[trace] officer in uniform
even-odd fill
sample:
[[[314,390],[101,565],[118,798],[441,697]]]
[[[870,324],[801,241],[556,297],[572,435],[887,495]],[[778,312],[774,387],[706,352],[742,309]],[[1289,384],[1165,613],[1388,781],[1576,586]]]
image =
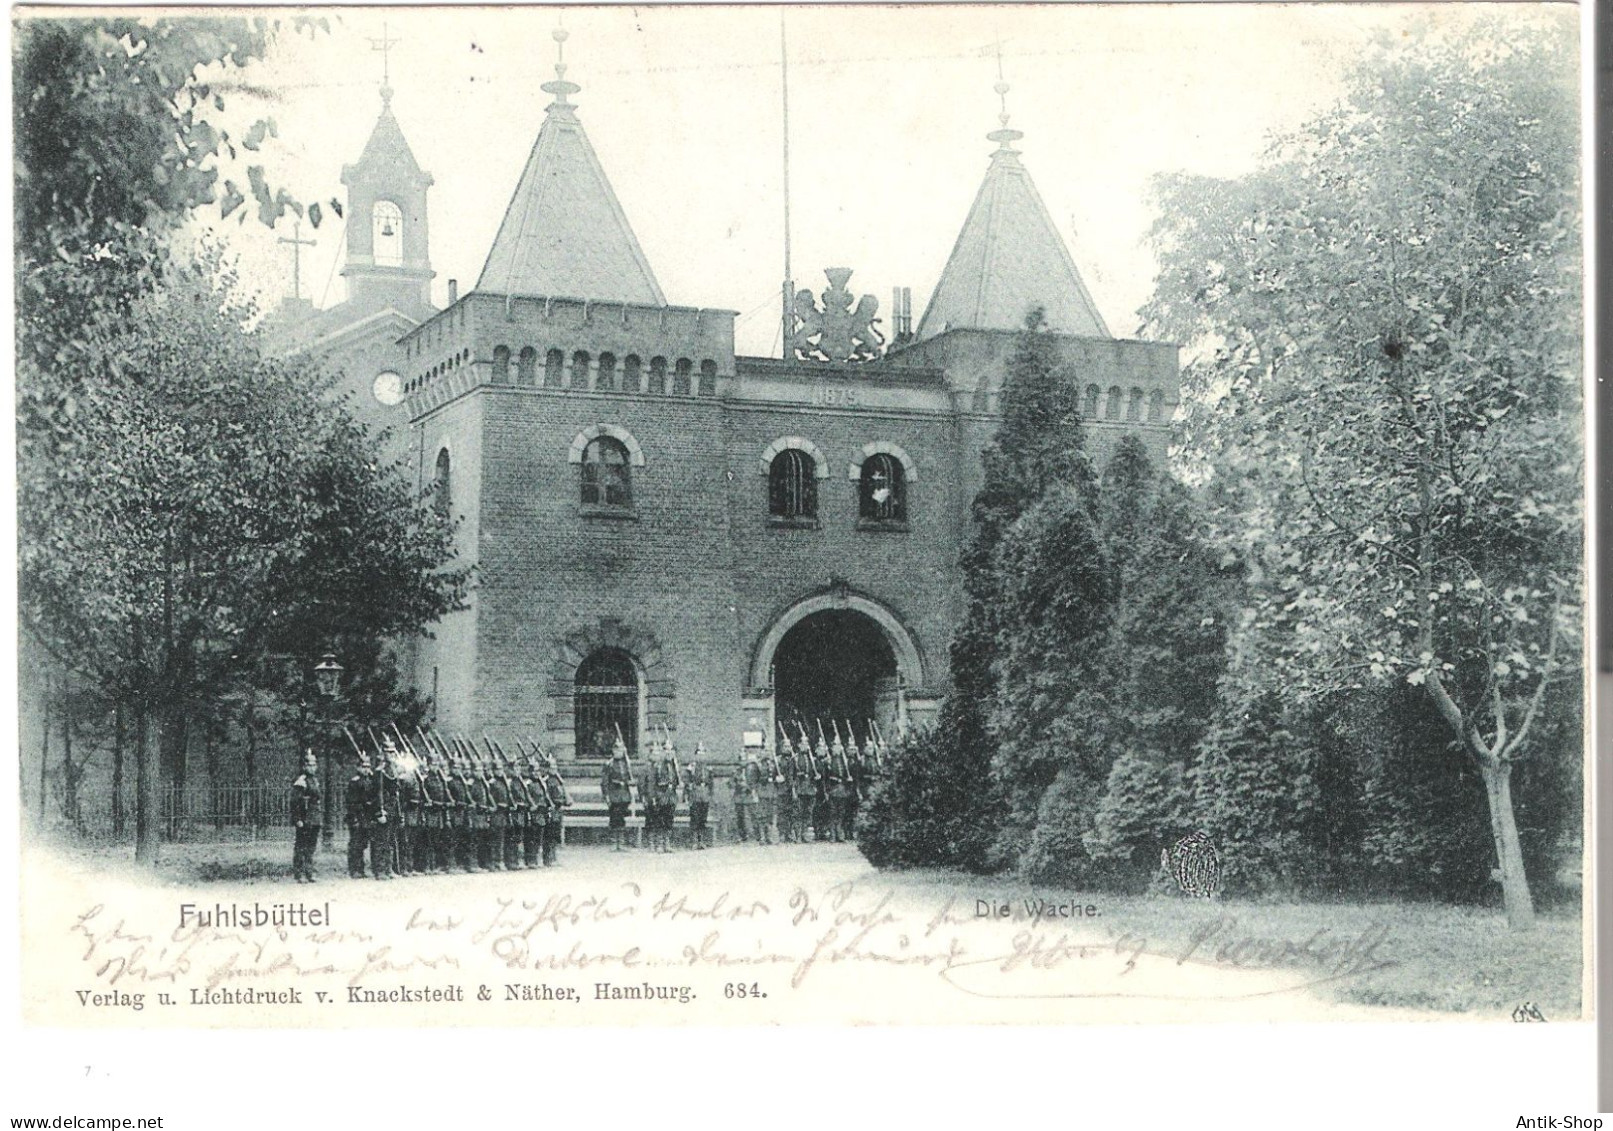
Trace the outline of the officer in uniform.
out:
[[[372,777],[370,813],[370,855],[372,876],[377,880],[389,880],[395,876],[394,855],[397,848],[395,834],[399,814],[396,752],[388,742],[383,750],[379,773]]]
[[[820,842],[832,839],[833,831],[831,795],[837,785],[827,745],[820,726],[819,736],[814,755],[818,771],[814,800],[813,820],[815,839]]]
[[[689,805],[691,834],[696,850],[703,850],[712,846],[712,831],[709,825],[710,808],[713,798],[713,781],[710,771],[704,763],[705,749],[702,742],[697,744],[693,757],[687,768],[684,776],[686,797]]]
[[[347,860],[350,878],[361,879],[365,877],[365,855],[370,839],[369,815],[373,790],[373,779],[368,755],[361,752],[355,773],[347,784],[345,794],[345,818],[348,831],[348,845]]]
[[[310,748],[304,754],[301,772],[292,784],[291,814],[295,829],[293,864],[294,879],[298,882],[315,882],[314,867],[314,855],[322,829],[322,809],[317,760]]]
[[[569,794],[553,757],[549,756],[545,760],[542,777],[542,785],[547,795],[549,809],[543,838],[543,862],[546,867],[558,866],[558,849],[563,841],[563,810],[571,805]]]
[[[429,770],[421,783],[423,836],[425,853],[422,870],[428,873],[447,872],[452,863],[450,812],[452,806],[449,782],[443,762],[439,756],[432,755],[429,761]]]
[[[631,807],[633,785],[631,768],[624,741],[618,733],[613,746],[611,758],[604,767],[601,778],[601,793],[608,806],[609,824],[614,851],[622,851],[624,847],[627,819]]]
[[[472,801],[472,783],[468,770],[468,761],[461,755],[454,759],[454,774],[447,782],[450,794],[449,827],[449,840],[452,851],[451,866],[456,864],[466,872],[475,871],[473,833],[471,825]]]

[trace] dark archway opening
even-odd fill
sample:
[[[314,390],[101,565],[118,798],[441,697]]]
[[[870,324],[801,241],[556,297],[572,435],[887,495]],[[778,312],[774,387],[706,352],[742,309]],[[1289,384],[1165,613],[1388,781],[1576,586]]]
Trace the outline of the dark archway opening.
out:
[[[773,662],[776,718],[788,728],[792,740],[796,738],[798,723],[816,740],[818,723],[832,739],[831,720],[844,729],[849,720],[860,744],[864,740],[869,719],[879,718],[881,727],[888,726],[891,697],[897,674],[896,658],[882,629],[872,618],[851,610],[828,610],[812,614],[791,628],[779,643]]]

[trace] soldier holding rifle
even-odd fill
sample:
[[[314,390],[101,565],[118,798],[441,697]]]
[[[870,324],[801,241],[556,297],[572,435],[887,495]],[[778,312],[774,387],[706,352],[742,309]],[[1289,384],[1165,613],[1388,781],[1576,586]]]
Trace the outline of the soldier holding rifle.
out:
[[[710,771],[704,763],[706,751],[702,743],[697,743],[695,752],[684,776],[686,796],[689,804],[691,834],[696,850],[703,850],[712,846],[712,831],[709,825],[709,816],[714,790],[714,784]]]
[[[377,880],[388,880],[394,877],[394,855],[397,847],[395,836],[399,810],[397,753],[388,739],[384,744],[378,744],[380,755],[379,771],[372,778],[370,813],[370,854],[372,875]]]
[[[543,864],[549,867],[558,866],[558,850],[563,839],[563,810],[571,805],[569,794],[553,757],[545,755],[541,776],[541,782],[547,796],[549,806],[543,841]],[[541,754],[541,747],[534,743],[534,749]]]
[[[451,796],[448,777],[444,759],[425,742],[422,734],[422,744],[430,751],[429,769],[422,783],[423,832],[426,854],[423,870],[429,873],[446,873],[453,863],[450,822]]]
[[[526,823],[522,831],[521,846],[521,862],[526,869],[542,867],[542,843],[548,819],[548,808],[547,795],[541,780],[541,772],[535,755],[528,755],[521,764],[521,784],[527,798]],[[520,748],[518,739],[516,745]]]
[[[633,774],[625,743],[618,728],[612,751],[612,756],[603,769],[601,779],[601,793],[608,806],[608,821],[613,843],[613,850],[619,852],[624,848],[627,819],[632,804]]]
[[[368,756],[352,739],[350,732],[348,738],[353,743],[358,759],[354,775],[348,781],[345,792],[345,821],[348,831],[347,865],[350,877],[357,880],[365,877],[365,855],[369,845],[369,822],[370,796],[372,792],[372,772]]]
[[[452,850],[452,864],[456,864],[466,872],[474,871],[474,844],[471,823],[472,799],[472,783],[469,773],[469,763],[462,753],[453,753],[454,775],[447,781],[450,794],[449,827],[449,840]],[[451,749],[445,745],[444,750]]]

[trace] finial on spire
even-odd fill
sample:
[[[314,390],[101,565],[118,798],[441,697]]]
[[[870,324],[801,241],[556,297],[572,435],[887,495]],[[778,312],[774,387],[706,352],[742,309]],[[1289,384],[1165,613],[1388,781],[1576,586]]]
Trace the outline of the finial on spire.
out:
[[[396,45],[401,41],[390,37],[388,24],[383,21],[383,35],[379,40],[369,39],[372,51],[380,51],[383,55],[383,81],[379,91],[385,105],[389,105],[394,92],[390,86],[389,69],[389,48]]]
[[[551,34],[557,45],[556,79],[543,84],[540,89],[554,96],[556,100],[547,108],[551,112],[558,110],[568,113],[573,105],[568,99],[569,95],[577,93],[581,88],[575,83],[565,80],[566,68],[564,60],[564,45],[570,34],[561,26],[557,26]]]
[[[998,152],[1014,152],[1011,143],[1018,140],[1024,136],[1021,131],[1010,129],[1008,125],[1010,118],[1007,108],[1006,95],[1011,88],[1004,78],[1002,55],[1002,43],[1000,38],[995,45],[998,73],[998,80],[994,86],[994,91],[998,94],[1000,102],[999,122],[1001,127],[987,135],[988,140],[997,142],[999,146]]]

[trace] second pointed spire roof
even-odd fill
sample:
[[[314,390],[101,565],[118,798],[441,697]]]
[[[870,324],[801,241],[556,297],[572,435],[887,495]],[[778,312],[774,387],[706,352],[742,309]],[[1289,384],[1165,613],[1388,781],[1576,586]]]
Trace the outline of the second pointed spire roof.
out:
[[[568,97],[580,88],[565,79],[565,63],[557,64],[557,79],[542,87],[556,98],[547,108],[546,116],[477,283],[477,290],[503,294],[525,294],[665,306],[665,297]],[[564,31],[555,34],[563,49]]]

